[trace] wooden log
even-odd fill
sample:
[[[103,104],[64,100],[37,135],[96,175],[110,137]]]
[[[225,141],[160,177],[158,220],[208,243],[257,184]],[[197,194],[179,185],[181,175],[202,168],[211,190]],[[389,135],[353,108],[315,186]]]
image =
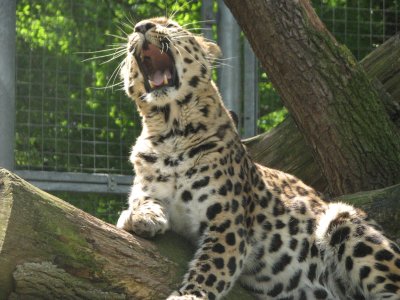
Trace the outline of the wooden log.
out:
[[[326,192],[327,185],[326,181],[314,159],[312,153],[300,132],[297,128],[292,118],[289,116],[286,120],[269,132],[247,139],[243,141],[247,147],[250,154],[253,159],[260,164],[292,174],[300,178],[307,184],[322,192]]]
[[[335,199],[335,201],[340,201],[348,203],[360,208],[368,212],[369,217],[378,222],[385,230],[386,234],[400,244],[400,200],[400,184],[391,186],[381,189],[341,196]]]
[[[193,247],[182,238],[170,232],[152,241],[141,239],[102,221],[35,187],[4,169],[0,170],[0,299],[162,299],[167,297],[171,291],[179,285],[193,251]],[[250,299],[242,289],[235,289],[228,299]]]
[[[0,170],[0,299],[121,299],[161,299],[166,297],[179,283],[193,252],[193,247],[181,237],[169,232],[150,241],[141,239],[108,224],[35,187],[4,169]],[[398,225],[400,221],[400,184],[385,189],[342,196],[339,200],[364,208],[375,220],[379,222],[393,239],[400,241],[400,229]],[[235,287],[227,299],[252,299],[244,290]]]
[[[369,54],[360,62],[370,79],[377,79],[384,89],[391,97],[384,102],[386,110],[391,118],[400,129],[400,53],[400,34],[396,34]]]

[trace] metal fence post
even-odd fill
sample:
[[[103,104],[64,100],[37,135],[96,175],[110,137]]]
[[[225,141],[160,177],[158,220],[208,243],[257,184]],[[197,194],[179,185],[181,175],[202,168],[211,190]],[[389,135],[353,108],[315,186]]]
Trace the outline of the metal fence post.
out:
[[[0,0],[0,85],[0,166],[12,170],[14,169],[14,158],[15,114],[15,66],[16,44],[16,0]]]
[[[228,108],[232,110],[238,115],[239,121],[239,128],[241,128],[241,66],[240,62],[241,58],[241,47],[240,28],[233,16],[222,0],[218,0],[219,11],[218,22],[218,42],[222,51],[223,57],[228,59],[224,61],[219,70],[218,77],[219,88],[224,102]]]
[[[213,0],[203,0],[202,3],[201,9],[201,13],[203,24],[202,22],[200,26],[198,26],[203,28],[202,32],[204,37],[211,40],[213,39],[212,25],[215,23],[214,17],[215,19],[215,15],[213,11]]]
[[[256,57],[247,39],[245,39],[244,42],[244,75],[243,92],[244,96],[243,115],[243,137],[245,138],[253,136],[257,134],[258,105],[259,100],[258,89],[258,62]]]

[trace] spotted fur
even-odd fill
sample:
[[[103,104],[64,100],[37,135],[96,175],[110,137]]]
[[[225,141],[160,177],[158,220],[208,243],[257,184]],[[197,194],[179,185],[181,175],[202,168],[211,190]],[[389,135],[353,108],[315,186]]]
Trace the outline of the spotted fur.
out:
[[[237,280],[258,299],[400,299],[400,248],[383,234],[379,227],[361,211],[344,203],[328,203],[323,201],[314,190],[293,176],[254,163],[241,142],[230,114],[223,105],[218,91],[211,78],[211,63],[220,54],[217,46],[187,31],[174,22],[163,17],[140,21],[129,38],[123,76],[127,94],[135,101],[143,120],[143,130],[132,151],[131,158],[136,174],[129,200],[129,209],[121,214],[117,226],[144,236],[153,236],[171,229],[191,239],[197,246],[197,250],[179,289],[167,299],[219,299],[227,294]],[[145,89],[146,76],[140,69],[136,56],[145,53],[146,42],[171,53],[177,78],[154,90]]]

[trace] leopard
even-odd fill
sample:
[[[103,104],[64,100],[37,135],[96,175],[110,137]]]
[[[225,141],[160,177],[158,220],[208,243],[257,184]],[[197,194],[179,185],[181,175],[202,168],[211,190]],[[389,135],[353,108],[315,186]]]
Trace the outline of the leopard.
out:
[[[196,250],[180,285],[167,299],[175,300],[222,299],[237,282],[256,299],[302,300],[309,299],[400,299],[400,249],[364,211],[349,204],[325,200],[318,192],[294,176],[259,164],[253,161],[241,140],[232,116],[224,105],[213,77],[214,66],[222,54],[216,43],[190,31],[170,18],[157,17],[140,21],[134,26],[126,41],[126,54],[121,74],[126,94],[133,100],[142,119],[142,131],[131,151],[130,158],[135,174],[128,201],[129,207],[122,211],[117,222],[117,227],[149,239],[170,229],[193,242]]]

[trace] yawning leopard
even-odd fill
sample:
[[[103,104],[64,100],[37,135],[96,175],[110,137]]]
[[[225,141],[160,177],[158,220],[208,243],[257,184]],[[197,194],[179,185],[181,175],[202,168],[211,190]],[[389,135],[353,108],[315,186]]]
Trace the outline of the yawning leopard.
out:
[[[131,159],[136,175],[129,199],[129,208],[121,213],[117,226],[145,237],[151,237],[171,229],[193,241],[198,247],[180,288],[167,299],[221,299],[237,281],[258,299],[400,299],[400,250],[396,244],[383,235],[379,228],[363,211],[343,203],[328,203],[322,200],[315,191],[293,176],[254,163],[241,142],[231,116],[223,104],[218,90],[211,77],[212,63],[221,54],[218,46],[186,30],[173,21],[164,17],[145,20],[137,23],[127,43],[127,54],[122,74],[126,92],[135,102],[142,118],[143,130],[132,150]]]

